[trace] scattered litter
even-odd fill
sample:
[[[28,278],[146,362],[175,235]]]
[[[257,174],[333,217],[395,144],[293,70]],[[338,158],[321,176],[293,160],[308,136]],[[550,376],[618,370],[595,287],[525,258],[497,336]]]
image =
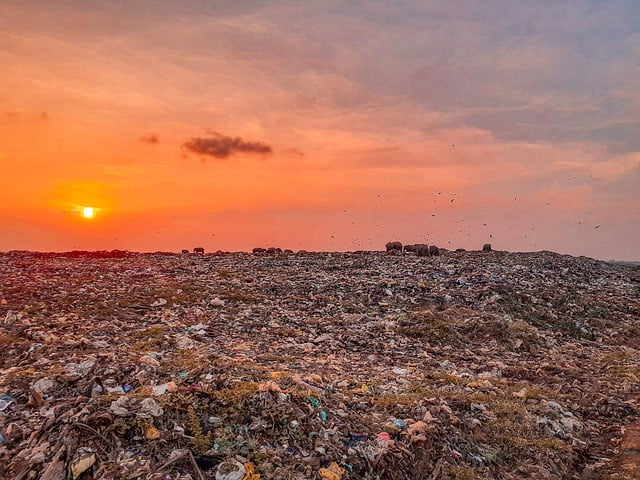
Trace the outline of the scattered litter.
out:
[[[72,476],[74,480],[76,479],[83,473],[93,466],[96,461],[96,457],[95,453],[89,453],[81,456],[77,458],[70,463],[70,469]]]
[[[215,476],[215,480],[243,480],[246,474],[246,470],[244,465],[236,460],[231,459],[219,464],[216,470]]]
[[[4,396],[0,397],[0,411],[5,411],[10,405],[14,403],[14,400],[9,396]]]
[[[332,462],[327,468],[321,468],[318,473],[322,479],[331,480],[341,480],[345,472],[336,462]]]
[[[428,478],[581,478],[587,458],[594,478],[613,477],[618,443],[627,424],[640,415],[639,271],[636,267],[542,252],[516,255],[486,247],[486,251],[440,251],[438,256],[420,256],[411,251],[335,253],[272,252],[189,255],[112,253],[63,254],[0,253],[0,330],[0,471],[9,478],[55,480],[62,478],[146,478],[150,480],[275,480],[279,478],[341,480],[411,478],[415,471]]]
[[[218,307],[222,307],[225,306],[225,301],[217,297],[210,300],[210,305]]]

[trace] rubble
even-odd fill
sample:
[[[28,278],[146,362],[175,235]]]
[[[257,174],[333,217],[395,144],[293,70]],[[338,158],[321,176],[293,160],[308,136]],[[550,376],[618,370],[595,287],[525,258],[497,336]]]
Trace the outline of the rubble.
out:
[[[0,479],[223,479],[227,480],[312,479],[636,478],[640,383],[640,268],[543,252],[530,253],[443,251],[437,256],[389,255],[385,252],[334,253],[278,252],[198,254],[134,254],[130,252],[72,252],[68,254],[0,253],[0,443]]]

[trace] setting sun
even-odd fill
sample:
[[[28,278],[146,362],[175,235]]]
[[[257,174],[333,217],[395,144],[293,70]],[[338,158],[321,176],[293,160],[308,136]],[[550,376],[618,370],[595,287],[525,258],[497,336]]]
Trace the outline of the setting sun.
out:
[[[94,215],[94,208],[92,207],[84,207],[82,210],[82,216],[85,218],[92,218]]]

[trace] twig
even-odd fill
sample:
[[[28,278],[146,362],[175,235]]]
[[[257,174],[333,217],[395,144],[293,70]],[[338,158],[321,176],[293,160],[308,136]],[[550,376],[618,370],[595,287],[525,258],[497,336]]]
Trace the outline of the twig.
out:
[[[88,430],[101,439],[106,443],[112,448],[114,447],[109,440],[101,434],[91,427],[83,423],[79,422],[76,422],[69,425],[73,426],[77,426],[82,427]],[[107,458],[111,458],[111,453],[107,452],[100,444],[96,444]]]
[[[188,451],[188,455],[197,477],[198,477],[198,480],[206,480],[195,459],[191,451]]]
[[[439,477],[441,473],[444,462],[444,458],[442,457],[441,457],[436,464],[431,474],[427,480],[437,480]]]
[[[156,470],[161,471],[173,464],[182,459],[186,456],[186,452],[183,452],[178,455],[174,459],[170,460],[156,469]]]
[[[175,459],[170,460],[154,470],[161,471],[173,464],[187,457],[191,464],[198,480],[206,480],[195,459],[191,451],[187,450],[177,455]]]

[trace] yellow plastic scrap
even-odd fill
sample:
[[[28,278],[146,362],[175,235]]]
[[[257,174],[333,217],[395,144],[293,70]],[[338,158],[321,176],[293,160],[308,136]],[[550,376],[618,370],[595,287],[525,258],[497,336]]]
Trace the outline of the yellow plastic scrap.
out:
[[[332,462],[328,468],[322,468],[318,471],[322,479],[329,480],[342,480],[342,475],[344,474],[344,470],[340,468],[336,462]]]
[[[260,480],[261,475],[256,473],[255,472],[255,466],[250,462],[244,464],[245,471],[245,475],[242,480]]]
[[[145,428],[144,435],[147,440],[153,440],[158,438],[161,436],[159,431],[158,430],[158,429],[151,425],[150,425]]]

